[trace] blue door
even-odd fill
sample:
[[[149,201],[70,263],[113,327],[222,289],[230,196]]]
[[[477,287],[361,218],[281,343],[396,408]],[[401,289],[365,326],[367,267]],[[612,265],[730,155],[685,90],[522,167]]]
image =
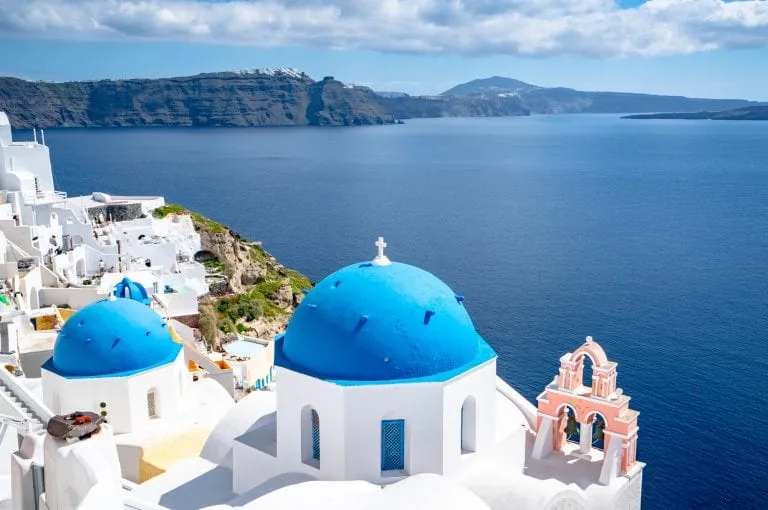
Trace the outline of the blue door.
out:
[[[397,420],[383,420],[381,427],[381,471],[404,470],[404,453],[405,448],[404,439],[404,420],[401,419]]]

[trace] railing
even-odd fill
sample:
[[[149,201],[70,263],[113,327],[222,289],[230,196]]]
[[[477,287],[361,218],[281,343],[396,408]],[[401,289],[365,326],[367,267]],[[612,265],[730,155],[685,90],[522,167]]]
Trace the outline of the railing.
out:
[[[23,196],[25,204],[33,204],[39,202],[52,202],[65,201],[67,198],[67,193],[59,191],[39,191],[33,194],[24,194]]]
[[[22,432],[30,432],[30,420],[28,419],[19,418],[3,414],[0,414],[0,423],[7,424],[16,428]]]
[[[537,430],[537,408],[529,401],[508,384],[504,380],[497,376],[496,385],[497,391],[507,398],[517,406],[523,414],[532,430]]]
[[[7,387],[8,391],[18,398],[45,426],[54,415],[43,402],[42,402],[24,386],[18,382],[17,378],[4,369],[0,369],[0,381]]]

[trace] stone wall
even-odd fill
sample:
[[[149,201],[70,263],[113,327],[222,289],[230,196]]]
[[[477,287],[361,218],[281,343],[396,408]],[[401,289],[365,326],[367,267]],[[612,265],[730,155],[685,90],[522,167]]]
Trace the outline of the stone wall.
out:
[[[107,204],[100,206],[95,206],[88,209],[88,215],[91,220],[96,222],[102,214],[105,220],[109,220],[110,218],[114,221],[128,221],[140,218],[143,215],[141,203],[131,203],[129,204]]]

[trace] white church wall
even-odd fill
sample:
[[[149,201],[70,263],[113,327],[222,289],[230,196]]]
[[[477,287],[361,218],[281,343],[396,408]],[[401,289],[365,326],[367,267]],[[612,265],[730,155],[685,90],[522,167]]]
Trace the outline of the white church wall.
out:
[[[128,390],[130,410],[131,430],[139,430],[153,418],[169,418],[178,414],[180,399],[182,394],[181,377],[186,371],[182,350],[174,363],[143,372],[128,378]],[[154,415],[150,417],[149,402],[149,392],[154,392]]]
[[[362,479],[370,482],[386,484],[399,480],[402,476],[420,473],[432,473],[443,474],[442,383],[410,383],[404,384],[366,385],[344,387],[345,435],[346,479]],[[405,438],[404,469],[400,471],[381,472],[382,438],[382,420],[399,419],[404,420]]]
[[[65,414],[77,411],[107,412],[106,417],[117,433],[127,433],[138,429],[150,420],[147,395],[149,390],[153,389],[155,393],[155,417],[172,417],[178,409],[182,371],[184,365],[182,353],[175,362],[130,376],[120,377],[65,378],[46,370],[41,371],[45,404],[56,414]],[[101,407],[102,402],[107,405]]]
[[[453,477],[460,469],[463,455],[490,449],[494,447],[496,436],[496,361],[492,360],[447,382],[443,387],[443,407],[442,411],[443,443],[442,447],[443,469],[442,474]]]
[[[123,378],[109,378],[105,377],[89,378],[65,378],[47,370],[43,369],[41,373],[44,403],[53,413],[62,415],[77,411],[89,411],[97,413],[106,412],[106,417],[117,433],[122,433],[130,430],[130,408],[127,404],[129,400],[128,389]],[[100,405],[102,402],[107,405],[103,409]]]
[[[279,382],[279,389],[277,393],[277,448],[281,472],[293,472],[306,473],[317,478],[329,480],[344,480],[347,436],[350,431],[346,429],[344,419],[344,389],[337,385],[303,375],[281,367],[278,374]],[[307,405],[317,411],[319,419],[320,437],[320,463],[314,462],[311,458],[311,449],[302,448],[302,411]]]

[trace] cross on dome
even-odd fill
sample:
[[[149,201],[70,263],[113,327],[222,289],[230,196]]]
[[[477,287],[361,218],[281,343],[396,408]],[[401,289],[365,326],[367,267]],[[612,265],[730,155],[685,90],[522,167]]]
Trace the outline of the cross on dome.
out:
[[[377,256],[373,259],[372,264],[379,266],[386,266],[392,264],[388,257],[384,255],[384,249],[387,247],[387,243],[385,242],[383,237],[378,237],[378,240],[374,244],[378,249]]]

